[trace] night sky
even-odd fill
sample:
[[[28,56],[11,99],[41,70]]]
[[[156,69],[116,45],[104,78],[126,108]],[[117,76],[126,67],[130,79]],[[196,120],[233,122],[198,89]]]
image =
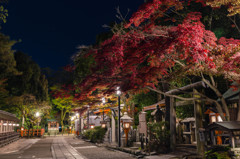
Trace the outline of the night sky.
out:
[[[144,0],[9,0],[8,6],[6,6],[9,11],[9,16],[7,19],[7,23],[2,25],[2,32],[5,34],[10,36],[12,40],[17,40],[21,39],[21,42],[15,45],[13,49],[22,51],[31,56],[34,61],[38,63],[42,67],[49,67],[55,70],[70,63],[71,63],[70,56],[77,52],[77,46],[94,44],[98,33],[109,31],[101,26],[115,21],[120,22],[116,17],[116,8],[119,6],[123,16],[127,13],[128,7],[130,10],[130,15],[137,10],[138,7],[142,4]]]

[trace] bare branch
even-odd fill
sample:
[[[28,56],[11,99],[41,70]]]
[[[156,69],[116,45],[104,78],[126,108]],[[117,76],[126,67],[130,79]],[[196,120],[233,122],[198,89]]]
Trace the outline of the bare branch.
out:
[[[161,94],[169,97],[173,97],[177,99],[188,101],[196,100],[199,98],[188,98],[180,97],[176,95],[172,95],[161,91],[162,90],[157,90],[152,88],[148,86],[145,87],[150,90]]]

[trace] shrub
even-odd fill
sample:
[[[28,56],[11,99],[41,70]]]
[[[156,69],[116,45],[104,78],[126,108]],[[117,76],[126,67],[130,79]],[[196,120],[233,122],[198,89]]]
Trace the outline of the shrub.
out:
[[[212,148],[208,151],[206,152],[205,153],[205,158],[208,159],[231,159],[229,151],[231,149],[228,147],[220,146],[216,146]]]
[[[96,143],[96,142],[98,143],[103,142],[104,137],[106,132],[106,129],[99,127],[101,126],[98,126],[94,127],[94,129],[91,129],[87,130],[83,133],[83,137],[90,140],[92,142]]]
[[[170,134],[169,130],[167,130],[165,126],[166,124],[166,122],[160,122],[156,123],[148,123],[148,128],[150,136],[150,142],[151,144],[150,149],[155,151],[159,153],[167,153],[169,150],[169,142]]]

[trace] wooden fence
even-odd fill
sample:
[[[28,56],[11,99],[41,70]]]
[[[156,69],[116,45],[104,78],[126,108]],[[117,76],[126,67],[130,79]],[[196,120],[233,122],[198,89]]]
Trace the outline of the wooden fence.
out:
[[[38,137],[42,137],[44,135],[45,131],[45,129],[33,129],[27,130],[29,129],[22,130],[18,129],[17,132],[19,132],[21,137],[26,137],[31,136],[35,137],[33,136]]]

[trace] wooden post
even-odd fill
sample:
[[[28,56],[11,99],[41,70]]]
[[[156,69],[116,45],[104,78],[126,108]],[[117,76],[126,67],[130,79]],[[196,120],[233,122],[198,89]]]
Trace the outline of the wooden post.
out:
[[[204,152],[204,142],[202,142],[200,141],[199,128],[203,128],[202,115],[202,110],[200,100],[195,100],[194,103],[194,107],[195,123],[195,131],[197,146],[197,152],[198,154],[203,156]],[[193,89],[193,93],[195,94],[194,97],[196,98],[200,98],[198,97],[200,96],[196,95],[197,91],[196,89]]]
[[[170,97],[166,96],[165,99],[165,110],[166,108],[165,115],[165,121],[167,122],[166,125],[167,130],[170,130]]]
[[[231,132],[231,136],[230,134],[232,147],[234,150],[235,146],[235,141],[233,132]]]
[[[170,147],[171,151],[174,151],[176,147],[176,114],[175,99],[172,97],[170,97]]]

